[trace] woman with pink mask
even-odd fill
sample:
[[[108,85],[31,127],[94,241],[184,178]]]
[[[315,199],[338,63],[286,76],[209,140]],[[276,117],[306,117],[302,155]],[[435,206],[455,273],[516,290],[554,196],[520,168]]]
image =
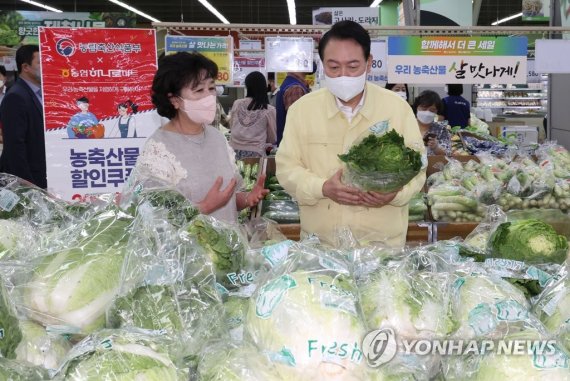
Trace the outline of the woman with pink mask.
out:
[[[202,55],[181,52],[160,58],[159,66],[152,85],[152,100],[157,109],[158,114],[169,119],[168,123],[155,131],[148,139],[134,171],[135,180],[156,181],[160,184],[171,186],[183,194],[198,207],[201,213],[210,215],[224,221],[232,223],[237,221],[238,210],[256,205],[268,192],[263,186],[266,176],[261,176],[251,192],[241,191],[242,181],[235,163],[235,155],[221,132],[212,126],[216,111],[216,92],[215,79],[218,73],[218,69],[215,63]]]

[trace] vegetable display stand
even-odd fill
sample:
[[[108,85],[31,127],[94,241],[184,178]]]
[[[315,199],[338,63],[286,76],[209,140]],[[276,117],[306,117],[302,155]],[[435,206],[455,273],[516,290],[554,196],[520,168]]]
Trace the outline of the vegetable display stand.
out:
[[[428,177],[433,173],[441,171],[444,166],[448,163],[447,157],[444,155],[429,155],[428,158],[428,165],[426,171],[426,176]],[[472,155],[466,155],[462,156],[453,156],[452,158],[462,163],[466,163],[472,160],[479,162],[479,160],[476,156]]]
[[[443,222],[432,222],[432,242],[435,242],[443,240],[448,240],[457,237],[466,238],[478,225],[478,223],[472,222],[453,223]]]
[[[432,234],[432,222],[409,222],[408,227],[406,238],[406,245],[412,246],[416,246],[420,244],[426,244],[431,242]]]
[[[282,234],[286,236],[286,238],[291,240],[298,241],[300,240],[300,235],[301,231],[300,224],[280,224],[279,223],[278,228]]]

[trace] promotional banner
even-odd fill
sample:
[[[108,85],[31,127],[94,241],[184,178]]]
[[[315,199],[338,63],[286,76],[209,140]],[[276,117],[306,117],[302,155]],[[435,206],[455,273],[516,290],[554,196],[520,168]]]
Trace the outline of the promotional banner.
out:
[[[132,28],[136,26],[136,14],[129,12],[122,13],[104,12],[64,12],[60,13],[43,11],[0,11],[0,45],[5,45],[12,46],[20,44],[38,44],[38,28],[43,26],[46,27],[78,27],[101,28],[105,27]]]
[[[522,0],[522,21],[549,21],[550,17],[550,0]]]
[[[266,70],[269,72],[312,72],[313,68],[313,58],[314,40],[310,37],[265,37],[265,52]]]
[[[526,84],[527,72],[527,37],[442,37],[390,36],[388,40],[388,79],[390,83],[427,84],[463,83],[468,84]]]
[[[267,79],[267,73],[265,69],[265,58],[247,57],[234,57],[233,84],[236,86],[244,86],[246,76],[252,72],[257,71],[261,72]]]
[[[216,63],[218,67],[218,77],[215,83],[230,85],[233,83],[232,77],[233,71],[233,40],[231,36],[223,37],[187,36],[175,36],[167,35],[165,39],[165,54],[167,55],[182,51],[191,52],[199,52]]]
[[[40,47],[46,147],[47,177],[50,191],[67,200],[85,199],[89,195],[114,192],[120,192],[142,149],[146,140],[160,124],[158,116],[153,110],[150,93],[153,78],[157,68],[155,31],[151,29],[98,29],[40,28]]]
[[[371,45],[372,65],[371,70],[367,77],[367,81],[373,82],[381,86],[383,86],[387,83],[388,79],[387,74],[387,56],[386,41],[376,40],[372,40]]]
[[[339,21],[348,20],[356,22],[362,25],[380,25],[380,9],[377,7],[373,8],[369,7],[344,7],[342,8],[319,8],[312,11],[313,21],[313,25],[331,25]]]

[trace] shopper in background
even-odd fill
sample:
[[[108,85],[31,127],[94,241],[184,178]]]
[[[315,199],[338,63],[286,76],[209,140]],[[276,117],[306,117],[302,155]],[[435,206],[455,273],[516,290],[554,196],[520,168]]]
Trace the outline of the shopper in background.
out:
[[[276,97],[277,127],[277,145],[279,145],[283,137],[283,133],[286,123],[287,114],[289,107],[304,95],[310,92],[310,89],[306,81],[306,75],[313,74],[316,70],[316,64],[313,62],[313,70],[309,73],[294,72],[287,73],[287,76],[281,84],[277,93]]]
[[[399,84],[390,83],[386,83],[385,88],[394,92],[407,102],[409,102],[409,92],[407,84],[397,83]]]
[[[7,73],[5,67],[2,65],[0,65],[0,105],[1,105],[3,97],[4,97],[6,90]],[[3,142],[2,137],[2,125],[0,121],[0,144],[4,143]]]
[[[413,109],[416,116],[419,129],[427,149],[428,155],[451,155],[451,136],[446,124],[438,121],[436,121],[437,115],[441,113],[443,107],[441,99],[436,92],[429,90],[425,90],[416,98],[413,105]]]
[[[0,171],[18,176],[33,183],[41,188],[47,188],[44,130],[42,103],[40,62],[38,45],[23,45],[16,52],[16,63],[19,77],[5,95],[0,106],[0,117],[2,128],[4,146],[0,160]]]
[[[452,128],[453,127],[460,126],[461,128],[465,128],[470,125],[470,104],[466,99],[461,96],[463,93],[463,84],[448,84],[447,89],[448,97],[443,98],[443,112],[442,114]]]
[[[4,66],[0,64],[0,106],[7,89],[6,85],[7,79],[7,72]]]
[[[268,73],[268,78],[267,93],[269,101],[269,104],[275,107],[276,105],[277,94],[279,90],[280,89],[276,86],[275,73]]]
[[[224,92],[224,85],[216,85],[216,112],[214,120],[212,126],[220,130],[225,136],[229,132],[228,128],[229,124],[229,119],[218,97],[222,96]]]
[[[260,157],[265,156],[266,149],[276,143],[276,108],[268,104],[269,102],[267,94],[267,83],[263,74],[256,70],[245,77],[245,84],[247,96],[243,99],[239,99],[234,102],[231,112],[230,129],[230,144],[236,153],[236,159],[241,159],[249,157]]]
[[[181,52],[161,58],[152,86],[152,100],[157,109],[158,114],[169,119],[168,123],[157,129],[147,141],[141,155],[137,161],[132,184],[144,181],[151,184],[156,180],[161,185],[167,184],[178,190],[197,206],[201,213],[211,215],[221,220],[232,223],[237,222],[238,210],[255,205],[269,192],[263,188],[265,176],[261,176],[251,192],[241,192],[240,188],[242,181],[236,166],[234,153],[222,133],[211,125],[216,113],[216,91],[214,79],[217,77],[218,69],[215,63],[202,55]]]
[[[299,203],[303,235],[315,233],[325,243],[336,245],[337,228],[349,228],[359,241],[381,241],[393,247],[401,247],[405,244],[408,221],[408,203],[412,196],[421,189],[425,181],[425,169],[400,190],[390,193],[366,192],[342,183],[342,164],[338,156],[372,132],[379,134],[394,130],[404,137],[406,145],[424,154],[425,149],[412,110],[404,100],[394,93],[366,81],[366,77],[371,68],[372,63],[370,35],[362,26],[352,21],[342,21],[333,25],[320,41],[319,54],[324,66],[326,87],[305,96],[292,105],[289,110],[283,140],[276,155],[277,176],[280,183]]]

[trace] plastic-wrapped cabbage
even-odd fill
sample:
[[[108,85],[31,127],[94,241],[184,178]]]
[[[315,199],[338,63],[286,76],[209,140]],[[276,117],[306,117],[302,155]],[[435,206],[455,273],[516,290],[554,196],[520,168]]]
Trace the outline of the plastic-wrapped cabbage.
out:
[[[562,263],[566,259],[568,250],[568,242],[566,237],[557,234],[552,226],[542,221],[535,219],[528,219],[501,223],[492,234],[489,240],[489,247],[494,257],[517,260],[532,263]]]
[[[4,284],[4,280],[0,277],[0,358],[2,357],[10,359],[14,359],[16,356],[15,351],[22,338],[22,333],[19,327],[18,320],[5,288]]]
[[[57,369],[63,362],[66,355],[71,348],[69,340],[64,337],[53,334],[49,334],[44,327],[31,321],[20,321],[19,326],[22,333],[22,340],[16,349],[16,360],[20,361],[24,361],[34,365],[53,370]]]
[[[202,247],[213,264],[217,282],[223,286],[229,288],[233,288],[237,286],[232,282],[233,276],[239,273],[242,265],[247,248],[246,244],[247,240],[243,237],[237,226],[233,226],[217,220],[211,217],[200,215],[193,220],[186,228],[189,234],[197,240],[198,245]]]
[[[221,342],[208,346],[202,354],[197,372],[198,374],[197,381],[285,381],[276,370],[275,364],[270,362],[267,356],[251,345],[245,344],[238,346],[225,342]]]
[[[46,191],[35,186],[27,181],[6,173],[0,173],[0,191],[2,195],[2,206],[0,209],[0,219],[22,219],[35,227],[45,230],[50,230],[57,227],[65,226],[74,221],[74,215],[68,211],[68,204],[65,202],[49,195]]]
[[[193,218],[199,214],[198,208],[191,203],[186,197],[174,189],[166,188],[151,188],[145,189],[135,194],[134,199],[130,200],[130,204],[127,210],[133,215],[155,213],[157,218],[162,218],[166,220],[171,224],[177,227],[181,227],[190,222]]]
[[[32,239],[31,229],[21,222],[10,220],[0,220],[0,259],[11,256],[9,253],[18,246],[19,242],[25,242],[27,245]]]
[[[449,280],[446,274],[404,271],[403,269],[384,268],[371,275],[368,281],[359,286],[361,307],[369,329],[377,329],[388,327],[393,328],[397,335],[407,338],[424,338],[443,337],[452,332],[455,326],[451,314],[449,295]]]
[[[532,326],[536,323],[529,311],[530,306],[522,292],[510,283],[498,277],[480,274],[460,277],[455,281],[452,287],[455,319],[458,323],[458,328],[453,335],[455,338],[467,339],[483,337],[488,338],[501,338],[507,334],[523,329],[527,324]]]
[[[102,330],[86,338],[74,347],[69,354],[68,359],[56,376],[56,380],[77,381],[93,380],[154,381],[186,381],[189,373],[176,365],[178,359],[171,354],[170,342],[166,339],[136,331],[118,330]]]
[[[244,296],[230,295],[224,303],[225,317],[225,322],[229,330],[231,338],[236,341],[239,342],[243,340],[244,325],[246,321],[247,313],[249,305],[249,298]]]
[[[543,323],[550,333],[567,335],[570,330],[570,279],[567,272],[564,277],[549,285],[538,298],[534,304],[533,311]],[[570,352],[570,340],[565,343]],[[570,339],[570,335],[567,337]]]
[[[305,252],[299,251],[292,255],[280,266],[260,280],[258,288],[250,302],[246,325],[246,331],[261,351],[268,353],[271,361],[284,365],[278,368],[284,378],[298,380],[357,380],[368,379],[367,370],[361,348],[361,341],[365,333],[364,325],[359,318],[357,311],[358,300],[356,290],[348,274],[347,266],[342,259],[318,250],[307,248]]]
[[[33,319],[47,325],[59,325],[62,333],[88,333],[103,327],[105,323],[105,312],[118,292],[121,278],[121,272],[126,254],[126,246],[129,236],[129,227],[133,218],[120,212],[112,210],[102,213],[85,224],[77,233],[81,237],[75,246],[40,257],[33,261],[30,269],[20,276],[17,287],[23,296],[21,300],[17,300]]]
[[[343,179],[346,183],[354,185],[367,191],[392,192],[397,190],[406,184],[419,173],[422,167],[422,158],[420,153],[406,146],[403,137],[394,130],[390,131],[382,135],[370,134],[359,143],[351,147],[347,153],[339,156],[340,160],[346,163],[346,169],[343,174]]]
[[[505,340],[513,342],[520,341],[526,344],[530,342],[536,341],[534,348],[525,347],[527,353],[516,355],[510,355],[494,353],[482,357],[478,370],[469,380],[476,381],[507,380],[506,379],[520,380],[547,381],[570,381],[569,356],[555,344],[552,345],[544,344],[546,340],[539,342],[540,337],[534,331],[525,331],[505,337]]]
[[[45,369],[38,367],[28,366],[18,361],[10,360],[0,357],[0,380],[11,381],[43,381],[49,379],[47,372]]]

